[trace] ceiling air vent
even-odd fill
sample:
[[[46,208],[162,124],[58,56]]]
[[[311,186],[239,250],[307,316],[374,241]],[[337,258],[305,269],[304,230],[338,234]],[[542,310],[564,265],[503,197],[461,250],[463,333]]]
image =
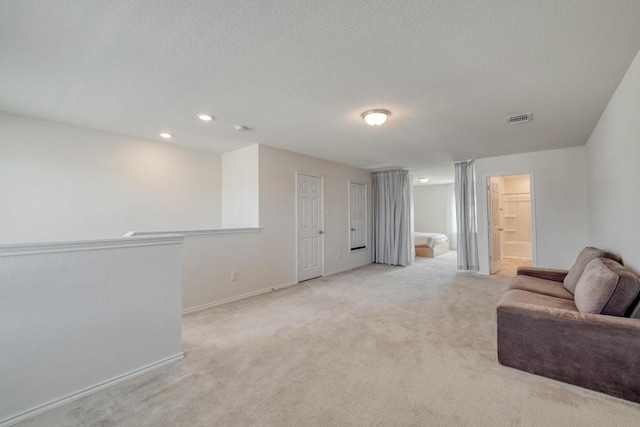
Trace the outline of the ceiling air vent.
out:
[[[524,123],[532,121],[533,117],[532,118],[532,113],[524,113],[526,114],[521,114],[513,116],[507,117],[507,123],[511,125],[513,124],[517,124]]]

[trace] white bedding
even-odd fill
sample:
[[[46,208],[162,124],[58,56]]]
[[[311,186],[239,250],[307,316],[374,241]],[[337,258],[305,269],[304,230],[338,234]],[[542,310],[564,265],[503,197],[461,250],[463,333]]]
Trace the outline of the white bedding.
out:
[[[438,233],[433,233],[415,232],[414,235],[415,242],[415,246],[424,246],[424,245],[428,246],[433,250],[437,244],[444,242],[448,242],[448,239],[446,235]]]

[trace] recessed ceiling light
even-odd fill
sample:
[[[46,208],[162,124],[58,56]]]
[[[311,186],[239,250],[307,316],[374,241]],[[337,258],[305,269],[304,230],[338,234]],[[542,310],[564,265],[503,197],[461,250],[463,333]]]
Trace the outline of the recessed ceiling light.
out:
[[[383,124],[391,114],[390,111],[382,109],[375,109],[366,111],[361,114],[362,118],[364,119],[366,123],[372,126],[378,126]]]
[[[213,116],[207,113],[200,113],[196,115],[200,120],[205,121],[209,121],[213,120]]]
[[[168,139],[169,139],[173,137],[174,136],[170,133],[166,132],[162,132],[158,134],[163,138]]]
[[[418,179],[419,182],[424,183],[428,182],[429,180],[429,178],[427,177],[422,177]]]

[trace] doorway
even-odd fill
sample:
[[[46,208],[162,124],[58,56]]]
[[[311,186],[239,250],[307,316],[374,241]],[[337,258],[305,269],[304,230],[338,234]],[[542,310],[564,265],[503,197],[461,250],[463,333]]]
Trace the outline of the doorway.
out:
[[[303,281],[322,276],[324,272],[324,228],[323,185],[323,178],[309,175],[297,174],[296,210],[297,214],[297,281]]]
[[[489,220],[489,249],[491,274],[510,276],[515,276],[519,266],[533,266],[534,240],[531,174],[518,174],[514,175],[495,176],[488,178]]]

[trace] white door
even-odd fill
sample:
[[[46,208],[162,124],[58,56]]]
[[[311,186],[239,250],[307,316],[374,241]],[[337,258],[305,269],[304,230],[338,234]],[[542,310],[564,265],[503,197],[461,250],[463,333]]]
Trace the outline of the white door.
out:
[[[350,249],[354,250],[366,248],[367,225],[366,222],[366,184],[350,182],[349,195],[350,240]]]
[[[501,259],[502,261],[500,226],[500,190],[499,185],[493,178],[490,181],[490,218],[489,218],[491,234],[491,275],[501,270]]]
[[[323,211],[322,188],[322,178],[298,174],[297,180],[297,274],[298,282],[322,276],[323,272]]]

